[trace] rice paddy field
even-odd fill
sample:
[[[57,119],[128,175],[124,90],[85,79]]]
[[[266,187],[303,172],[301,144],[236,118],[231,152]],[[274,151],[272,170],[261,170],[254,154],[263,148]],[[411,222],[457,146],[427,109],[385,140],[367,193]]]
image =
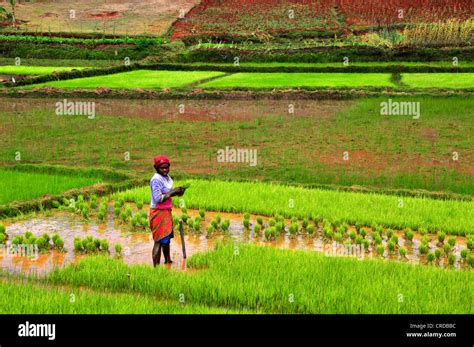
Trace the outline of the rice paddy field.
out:
[[[42,1],[0,2],[0,315],[69,314],[330,315],[397,315],[401,320],[431,314],[447,323],[474,315],[474,15],[470,0],[415,1],[393,0],[285,0],[271,1],[219,0],[185,1],[151,0],[138,3],[123,1]],[[152,255],[154,241],[149,219],[152,203],[150,180],[156,172],[152,159],[159,155],[169,156],[174,187],[185,187],[184,196],[174,196],[166,232],[172,232],[169,263],[165,245],[158,265]],[[404,327],[392,336],[404,336]],[[368,342],[381,340],[369,335]]]

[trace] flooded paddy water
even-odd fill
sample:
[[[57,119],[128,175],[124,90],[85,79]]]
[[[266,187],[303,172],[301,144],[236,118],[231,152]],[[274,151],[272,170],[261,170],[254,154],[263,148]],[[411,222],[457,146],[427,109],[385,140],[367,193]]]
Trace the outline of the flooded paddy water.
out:
[[[83,238],[90,235],[96,238],[107,239],[109,243],[110,256],[115,256],[114,245],[118,243],[122,244],[122,257],[127,264],[145,264],[152,265],[151,253],[153,242],[150,231],[134,231],[129,224],[123,224],[118,217],[114,217],[113,206],[109,204],[107,219],[100,223],[95,217],[85,220],[79,216],[67,211],[52,210],[27,219],[4,221],[10,241],[15,235],[21,235],[30,230],[34,236],[40,236],[44,233],[52,234],[58,233],[64,241],[65,252],[53,251],[28,257],[7,253],[5,248],[0,254],[0,266],[4,271],[43,274],[56,267],[63,267],[88,255],[74,253],[74,238],[78,237]],[[329,256],[345,256],[359,259],[372,258],[381,258],[376,252],[372,244],[367,251],[353,244],[346,246],[324,239],[320,224],[313,235],[301,234],[291,236],[286,232],[270,242],[262,235],[254,236],[253,228],[245,229],[242,222],[244,214],[216,212],[207,211],[201,230],[205,228],[218,213],[223,220],[230,219],[230,227],[227,233],[218,232],[208,237],[205,230],[197,234],[185,226],[185,233],[184,237],[187,256],[213,249],[216,242],[223,241],[250,243],[261,246],[297,250],[303,250],[323,253]],[[416,232],[412,242],[405,241],[402,231],[394,231],[399,237],[398,247],[406,247],[407,255],[402,259],[397,251],[392,254],[385,252],[384,259],[388,261],[398,261],[427,264],[426,256],[419,254],[418,247],[422,236]],[[173,269],[187,271],[186,259],[183,259],[181,236],[176,229],[171,244],[171,255],[173,263],[165,266]],[[455,265],[457,268],[464,267],[464,263],[460,262],[460,251],[466,247],[466,237],[458,236],[454,250],[457,260]],[[430,247],[433,251],[437,244],[436,235],[428,234]],[[200,211],[188,209],[186,214],[191,218],[198,215]],[[447,260],[443,256],[436,266],[447,267]],[[250,215],[251,224],[254,225],[258,215]],[[267,225],[269,217],[259,215],[263,220],[263,224]],[[174,208],[173,213],[179,216],[181,210]],[[285,220],[285,225],[290,224],[291,220]],[[134,213],[138,210],[130,203],[129,207],[134,207]],[[149,211],[145,206],[144,211]],[[382,244],[386,245],[386,239]],[[161,260],[163,266],[164,257]]]

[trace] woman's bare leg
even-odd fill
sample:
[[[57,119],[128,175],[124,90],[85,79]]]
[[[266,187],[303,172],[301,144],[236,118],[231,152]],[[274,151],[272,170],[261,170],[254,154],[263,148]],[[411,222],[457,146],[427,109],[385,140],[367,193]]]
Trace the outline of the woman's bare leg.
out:
[[[162,246],[160,242],[155,242],[154,245],[152,253],[153,264],[154,266],[155,267],[160,264]]]

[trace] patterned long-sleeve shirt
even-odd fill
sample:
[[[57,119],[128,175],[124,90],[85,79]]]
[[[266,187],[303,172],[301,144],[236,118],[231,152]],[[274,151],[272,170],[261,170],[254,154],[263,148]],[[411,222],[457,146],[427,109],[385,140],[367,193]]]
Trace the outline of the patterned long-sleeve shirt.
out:
[[[169,192],[173,187],[173,180],[169,175],[165,177],[157,173],[150,179],[151,197],[150,208],[171,209],[172,207],[172,199],[170,198],[164,201],[163,200],[163,195]]]

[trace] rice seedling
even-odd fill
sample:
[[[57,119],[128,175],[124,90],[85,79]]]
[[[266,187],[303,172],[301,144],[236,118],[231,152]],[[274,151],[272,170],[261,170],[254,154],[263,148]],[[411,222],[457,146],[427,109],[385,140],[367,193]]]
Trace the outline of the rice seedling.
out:
[[[131,207],[127,206],[125,209],[125,214],[127,218],[130,218],[132,215],[132,211]]]
[[[432,263],[435,259],[435,256],[433,252],[429,252],[431,253],[428,253],[426,258],[428,262],[428,263]]]
[[[456,256],[453,254],[449,254],[448,259],[448,264],[452,266],[455,264],[456,260]]]
[[[29,239],[33,237],[33,233],[30,231],[26,231],[24,235],[25,239]]]
[[[386,233],[387,239],[391,239],[394,234],[394,231],[392,229],[388,229]]]
[[[304,230],[305,229],[308,227],[308,220],[307,218],[303,218],[302,223],[301,221],[301,226]]]
[[[357,245],[362,245],[362,244],[364,240],[364,238],[363,237],[359,235],[359,236],[356,237],[355,242]]]
[[[144,205],[144,201],[141,199],[137,199],[136,204],[138,210],[141,210],[142,209]]]
[[[315,225],[313,224],[309,224],[306,229],[308,235],[313,235],[315,230]],[[276,231],[279,233],[282,230]]]
[[[6,228],[4,224],[0,223],[0,234],[6,234]]]
[[[59,201],[53,200],[55,201],[52,201],[53,208],[59,208],[61,207],[61,203]]]
[[[398,236],[394,234],[390,239],[394,244],[398,244]]]
[[[140,219],[140,223],[143,228],[147,229],[149,226],[149,222],[147,217],[142,216]]]
[[[265,239],[269,241],[271,240],[275,240],[276,236],[276,231],[275,227],[270,227],[266,229],[265,230],[264,235],[265,233]]]
[[[411,242],[412,242],[414,237],[414,233],[410,228],[406,228],[408,229],[405,229],[405,234],[404,232],[406,240],[410,241]]]
[[[253,230],[254,231],[254,235],[255,237],[259,236],[260,232],[262,228],[260,224],[255,224]]]
[[[447,255],[451,252],[452,248],[450,244],[444,244],[443,249],[445,254]]]
[[[271,226],[275,226],[276,222],[277,221],[273,218],[270,218],[268,222],[268,225]]]
[[[390,253],[394,253],[396,245],[393,241],[389,241],[391,242],[388,242],[388,246],[387,246]]]
[[[118,217],[119,216],[121,212],[121,208],[119,207],[114,207],[114,216]]]
[[[180,218],[181,218],[181,220],[185,223],[187,223],[188,218],[189,218],[187,214],[185,213],[183,213]]]
[[[218,220],[214,218],[211,222],[211,225],[215,228],[213,229],[217,229],[219,228],[219,224]]]
[[[468,237],[467,242],[466,244],[468,249],[473,250],[474,248],[474,240],[473,238],[469,238]]]
[[[356,235],[355,231],[351,231],[350,233],[349,231],[349,236],[352,241],[354,241],[356,239]]]
[[[428,253],[429,249],[429,246],[426,244],[422,243],[422,245],[421,243],[418,250],[420,254],[420,255],[424,255]]]
[[[379,245],[382,244],[382,240],[383,241],[381,236],[377,235],[376,236],[373,240],[375,245]]]
[[[228,232],[230,227],[230,221],[231,220],[227,219],[223,221],[221,225],[221,228],[223,232]]]
[[[468,265],[470,265],[472,268],[474,265],[474,255],[470,255],[467,257],[467,261]]]
[[[376,247],[377,254],[380,256],[383,256],[385,249],[382,245],[380,245]]]
[[[122,211],[120,214],[120,218],[123,223],[125,223],[126,222],[128,217],[126,213],[127,212]]]
[[[343,239],[343,235],[339,232],[338,231],[335,235],[335,239],[338,243],[342,243]]]
[[[434,254],[436,259],[438,260],[440,259],[442,254],[440,249],[436,248],[438,249],[435,249]]]
[[[103,222],[105,220],[106,214],[105,212],[101,210],[101,211],[98,212],[97,217],[100,222]]]
[[[81,210],[82,217],[87,220],[89,219],[89,217],[90,211],[88,206],[83,206]]]
[[[210,237],[215,233],[215,227],[211,224],[209,224],[207,228],[207,236]]]
[[[104,253],[109,254],[109,243],[107,239],[99,239],[93,238],[90,234],[88,236],[82,239],[79,237],[74,238],[74,252],[80,254],[93,254]]]
[[[469,253],[469,250],[468,249],[465,249],[461,250],[460,254],[462,259],[466,259]]]
[[[199,215],[203,220],[205,217],[205,210],[202,208],[200,208],[199,211]]]
[[[248,230],[250,227],[250,223],[249,219],[244,218],[243,223],[244,228]]]
[[[443,243],[445,239],[446,235],[446,233],[441,231],[437,233],[437,236],[439,243]]]
[[[449,237],[448,240],[448,244],[452,247],[454,247],[456,243],[456,237]]]
[[[0,244],[5,244],[6,242],[7,238],[6,234],[0,233]]]
[[[361,228],[359,234],[360,232],[360,235],[364,238],[365,238],[367,234],[367,230],[365,228]]]
[[[429,235],[424,235],[425,236],[422,236],[420,241],[422,242],[420,243],[428,244],[430,240],[428,236]]]
[[[428,230],[427,229],[422,227],[422,228],[419,229],[419,232],[421,236],[423,236],[427,234],[428,232]]]
[[[279,234],[284,231],[284,227],[285,227],[283,222],[281,221],[279,221],[275,223],[276,232]]]
[[[296,222],[292,222],[289,227],[289,230],[290,236],[295,236],[298,232],[298,224]]]
[[[401,258],[406,258],[407,252],[406,248],[402,247],[400,247],[399,250],[399,254]]]
[[[259,225],[263,226],[263,221],[262,217],[258,216],[256,219],[256,221]]]
[[[245,212],[243,218],[249,220],[250,218],[250,214],[246,212],[246,214]]]

